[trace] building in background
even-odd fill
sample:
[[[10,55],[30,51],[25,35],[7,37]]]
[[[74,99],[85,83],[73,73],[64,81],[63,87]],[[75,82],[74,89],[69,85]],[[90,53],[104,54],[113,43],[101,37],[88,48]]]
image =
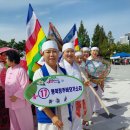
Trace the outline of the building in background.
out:
[[[123,44],[129,44],[130,46],[130,33],[125,34],[124,36],[120,37],[120,43]]]

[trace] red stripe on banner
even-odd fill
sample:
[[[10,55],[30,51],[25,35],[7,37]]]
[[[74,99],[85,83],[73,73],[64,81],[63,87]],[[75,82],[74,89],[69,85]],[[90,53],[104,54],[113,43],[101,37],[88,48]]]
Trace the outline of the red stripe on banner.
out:
[[[31,36],[30,36],[26,42],[26,54],[32,49],[37,40],[37,37],[40,30],[41,26],[38,20],[36,20],[36,23],[34,31]]]
[[[77,46],[78,44],[78,38],[76,38],[74,42],[74,46]]]

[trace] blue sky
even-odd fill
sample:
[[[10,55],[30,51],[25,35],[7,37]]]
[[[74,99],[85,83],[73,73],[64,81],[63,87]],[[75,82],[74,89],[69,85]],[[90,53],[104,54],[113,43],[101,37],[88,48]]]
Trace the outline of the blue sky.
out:
[[[84,25],[87,30],[90,37],[91,39],[95,26],[98,24],[104,27],[105,32],[107,33],[111,30],[115,39],[115,41],[119,41],[119,37],[124,35],[126,33],[130,32],[130,0],[63,0],[10,0],[0,0],[0,39],[10,41],[10,39],[15,38],[17,42],[18,41],[25,39],[26,39],[26,21],[28,9],[28,4],[31,3],[35,13],[41,24],[43,29],[46,34],[48,33],[48,23],[51,22],[54,24],[61,35],[63,39],[73,25],[75,22],[78,28],[82,19]]]

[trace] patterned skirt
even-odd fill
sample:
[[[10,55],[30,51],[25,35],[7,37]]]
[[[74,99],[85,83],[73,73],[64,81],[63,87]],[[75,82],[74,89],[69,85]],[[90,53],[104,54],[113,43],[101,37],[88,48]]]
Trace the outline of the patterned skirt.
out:
[[[9,112],[7,108],[5,108],[5,96],[4,91],[0,85],[0,130],[9,130],[10,128],[9,114]]]

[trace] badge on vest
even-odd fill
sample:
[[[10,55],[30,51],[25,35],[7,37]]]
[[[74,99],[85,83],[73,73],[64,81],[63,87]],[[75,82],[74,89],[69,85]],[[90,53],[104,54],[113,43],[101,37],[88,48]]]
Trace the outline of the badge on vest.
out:
[[[51,75],[53,76],[49,76],[42,78],[41,78],[31,83],[25,90],[24,95],[25,99],[26,99],[31,103],[38,106],[49,107],[53,107],[65,105],[70,103],[74,101],[79,98],[82,94],[84,87],[83,89],[83,84],[80,80],[76,78],[71,76],[61,75]]]

